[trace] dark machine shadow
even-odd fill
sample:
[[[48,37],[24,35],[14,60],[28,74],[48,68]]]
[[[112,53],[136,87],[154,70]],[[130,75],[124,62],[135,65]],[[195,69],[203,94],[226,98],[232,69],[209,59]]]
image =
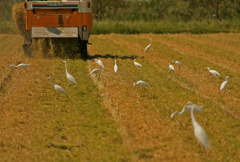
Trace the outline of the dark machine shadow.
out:
[[[102,55],[100,54],[96,54],[94,55],[89,55],[87,59],[88,60],[92,60],[98,58],[105,58],[120,59],[124,59],[122,60],[129,59],[134,60],[134,59],[139,57],[135,55],[129,56],[121,56],[109,54]]]

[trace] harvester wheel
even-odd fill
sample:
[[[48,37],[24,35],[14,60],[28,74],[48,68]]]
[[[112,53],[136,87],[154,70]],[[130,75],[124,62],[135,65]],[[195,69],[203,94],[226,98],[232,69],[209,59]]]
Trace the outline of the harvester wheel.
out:
[[[81,56],[85,61],[88,57],[87,48],[87,41],[80,41],[80,50]]]
[[[32,51],[31,44],[32,44],[30,40],[30,42],[25,40],[23,43],[22,48],[23,46],[24,55],[30,57],[32,56]]]

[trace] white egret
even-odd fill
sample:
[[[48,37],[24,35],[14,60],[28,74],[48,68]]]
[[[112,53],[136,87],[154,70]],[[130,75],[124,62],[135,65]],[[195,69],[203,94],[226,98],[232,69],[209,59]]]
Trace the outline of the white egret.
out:
[[[184,67],[184,65],[179,61],[172,61],[172,63],[174,63],[178,65],[178,69],[180,69],[180,67]]]
[[[183,107],[182,111],[180,112],[177,111],[171,114],[171,118],[174,118],[172,117],[176,114],[180,115],[184,113],[185,112],[191,112],[191,108],[193,107],[194,108],[194,112],[203,112],[203,108],[202,107],[204,106],[199,106],[195,104],[194,105],[191,101],[187,101],[189,102],[184,106]]]
[[[228,81],[229,76],[227,76],[225,81],[221,84],[220,91],[219,93],[225,89],[226,89],[227,85],[229,80]]]
[[[147,83],[141,80],[139,80],[139,81],[133,84],[133,86],[138,85],[139,85],[143,88],[142,89],[145,87],[147,87],[151,86]]]
[[[150,40],[150,44],[144,49],[144,52],[146,52],[151,48],[152,44],[152,38],[148,39]]]
[[[104,66],[103,62],[99,59],[94,59],[97,64],[103,68],[104,68]]]
[[[24,69],[31,66],[32,65],[21,63],[17,65],[17,66],[13,64],[9,66],[12,67],[20,68]]]
[[[209,66],[208,68],[207,66],[208,71],[215,77],[216,76],[220,76],[220,72],[219,74],[218,72],[214,70],[210,70]]]
[[[191,115],[192,123],[194,130],[194,134],[200,144],[203,144],[204,146],[207,150],[210,149],[210,145],[208,139],[208,137],[205,131],[201,126],[196,120],[194,116],[194,109],[192,106],[191,111]]]
[[[116,64],[116,60],[115,58],[115,61],[114,70],[116,74],[118,70],[117,62]]]
[[[67,68],[67,64],[65,60],[63,62],[65,63],[66,75],[67,78],[69,82],[71,82],[75,84],[77,84],[77,83],[74,77],[70,74],[69,73]]]
[[[142,67],[142,65],[140,63],[136,62],[136,59],[134,59],[134,64],[138,69],[138,67]]]
[[[173,73],[175,69],[174,66],[169,63],[169,69],[173,71]]]
[[[102,71],[101,69],[94,69],[90,72],[92,73],[87,74],[90,75],[94,73],[98,73]]]
[[[48,77],[48,78],[55,89],[58,95],[58,99],[59,98],[59,94],[62,93],[66,94],[67,98],[68,97],[67,92],[60,86],[56,84],[52,81],[51,77]]]

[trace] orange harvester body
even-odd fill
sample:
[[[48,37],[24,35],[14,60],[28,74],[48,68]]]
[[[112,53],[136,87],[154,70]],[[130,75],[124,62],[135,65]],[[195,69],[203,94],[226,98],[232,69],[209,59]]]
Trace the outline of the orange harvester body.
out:
[[[32,53],[30,48],[32,41],[32,39],[39,38],[70,39],[73,41],[79,41],[79,50],[83,58],[87,58],[87,44],[92,44],[89,41],[90,35],[93,25],[93,16],[91,8],[91,0],[61,0],[51,1],[29,0],[25,0],[24,6],[26,15],[26,34],[23,46],[25,53]]]
[[[58,9],[60,10],[52,9],[47,9],[43,10],[41,9],[37,9],[33,11],[32,10],[28,11],[27,9],[26,14],[26,30],[31,30],[32,28],[32,26],[37,27],[83,27],[85,24],[89,29],[89,31],[91,31],[93,24],[93,20],[92,13],[78,13],[78,10],[73,11],[72,9]]]

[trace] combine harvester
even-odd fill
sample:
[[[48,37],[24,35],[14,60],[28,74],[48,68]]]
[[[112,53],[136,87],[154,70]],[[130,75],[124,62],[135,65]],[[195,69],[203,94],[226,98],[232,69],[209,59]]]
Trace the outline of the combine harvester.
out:
[[[70,0],[50,1],[44,0],[46,1],[25,0],[24,6],[25,10],[25,20],[26,30],[24,38],[24,43],[23,45],[24,53],[29,53],[31,48],[32,42],[33,39],[44,38],[49,39],[47,38],[56,39],[71,39],[71,41],[75,41],[73,44],[77,41],[82,58],[87,59],[87,44],[89,44],[90,33],[93,25],[93,17],[91,7],[91,0]],[[61,46],[65,46],[62,43]]]

